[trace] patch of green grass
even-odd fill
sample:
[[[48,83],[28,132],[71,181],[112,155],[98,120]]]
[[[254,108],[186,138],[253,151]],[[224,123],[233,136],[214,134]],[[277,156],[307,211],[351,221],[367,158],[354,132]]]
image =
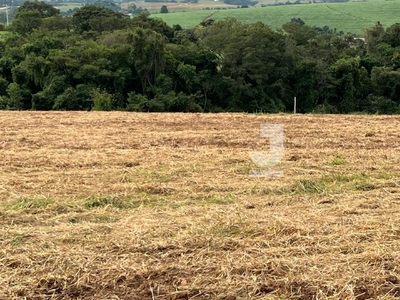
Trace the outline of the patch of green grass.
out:
[[[235,174],[249,174],[250,170],[257,169],[257,167],[253,165],[255,164],[249,163],[245,164],[240,164],[232,169]]]
[[[115,197],[91,197],[85,201],[83,205],[85,209],[90,209],[108,206],[110,206],[121,209],[126,209],[139,207],[140,205],[139,203],[135,201],[131,201],[123,200],[119,198]]]
[[[17,200],[6,206],[7,209],[16,210],[37,209],[42,208],[46,208],[46,207],[55,203],[55,199],[43,198],[36,198],[32,199],[26,198],[22,198]]]
[[[326,180],[320,179],[315,180],[307,179],[301,179],[291,186],[291,190],[296,193],[301,193],[312,194],[316,193],[317,194],[321,194],[327,190],[327,182],[324,181]]]
[[[292,184],[281,187],[275,188],[267,188],[263,190],[264,194],[280,195],[299,194],[322,194],[328,190],[327,182],[321,178],[316,178],[314,179],[301,179],[296,181]]]
[[[238,221],[230,224],[217,224],[207,229],[205,233],[212,236],[225,238],[230,237],[234,237],[245,238],[261,236],[264,233],[252,224],[246,222]]]
[[[13,238],[10,243],[11,245],[16,247],[21,246],[25,243],[24,242],[31,236],[28,234],[19,234]]]
[[[373,184],[365,182],[361,182],[363,183],[356,183],[355,185],[355,189],[359,191],[368,191],[373,190],[377,188],[378,187]]]
[[[241,236],[243,233],[243,229],[241,225],[235,224],[229,225],[231,224],[227,225],[218,225],[211,228],[210,232],[213,236],[224,237],[232,237]]]
[[[72,11],[74,8],[78,8],[82,7],[82,3],[77,3],[72,2],[68,3],[64,3],[58,6],[58,5],[54,6],[61,11],[59,12],[66,12],[71,9]]]
[[[338,166],[343,165],[345,164],[345,160],[341,157],[340,156],[336,156],[336,158],[335,156],[331,163],[331,165]]]
[[[390,179],[399,177],[399,174],[397,172],[393,172],[390,171],[386,172],[381,172],[376,175],[376,178],[381,179]]]
[[[369,176],[363,173],[347,175],[340,174],[328,175],[315,178],[310,178],[297,180],[293,184],[281,187],[275,188],[268,188],[263,190],[264,194],[286,195],[293,194],[323,194],[329,192],[333,192],[347,190],[358,190],[357,187],[358,186],[366,185],[369,178]]]
[[[342,183],[347,182],[356,182],[365,181],[367,180],[371,177],[363,172],[360,173],[352,174],[351,175],[337,174],[326,176],[331,182],[338,182]]]
[[[83,207],[87,209],[94,209],[103,207],[107,207],[107,206],[119,209],[134,209],[143,206],[152,207],[162,206],[169,202],[165,198],[158,195],[154,195],[143,193],[141,193],[138,198],[133,199],[129,197],[120,198],[118,197],[108,196],[98,197],[94,196],[87,199],[83,202]]]
[[[191,28],[197,26],[201,21],[212,13],[214,13],[212,18],[216,20],[222,20],[228,17],[233,17],[244,23],[253,23],[259,21],[263,22],[274,29],[279,29],[283,24],[288,22],[293,18],[300,18],[304,20],[307,25],[322,27],[326,25],[339,31],[350,32],[358,34],[363,34],[364,30],[374,25],[378,19],[385,28],[399,21],[394,12],[398,10],[398,1],[372,1],[370,2],[323,3],[304,4],[296,5],[285,5],[262,7],[255,7],[244,9],[202,10],[151,15],[163,20],[169,25],[178,24],[185,28]]]

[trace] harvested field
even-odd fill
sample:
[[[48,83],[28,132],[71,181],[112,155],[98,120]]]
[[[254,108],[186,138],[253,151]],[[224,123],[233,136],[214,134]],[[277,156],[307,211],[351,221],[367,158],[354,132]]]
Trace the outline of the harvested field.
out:
[[[0,112],[0,299],[347,299],[394,299],[400,297],[400,117],[394,116],[195,114],[149,114],[114,112]],[[268,140],[259,138],[259,126],[264,123],[285,124],[285,156],[275,169],[284,170],[284,178],[249,178],[249,170],[258,168],[249,159],[249,151],[268,151]]]

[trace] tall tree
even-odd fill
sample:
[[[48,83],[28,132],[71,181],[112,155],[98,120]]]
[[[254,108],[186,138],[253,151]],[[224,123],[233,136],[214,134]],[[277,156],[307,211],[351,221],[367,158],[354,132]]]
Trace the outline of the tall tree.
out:
[[[386,33],[384,37],[383,36],[383,41],[384,41],[394,48],[400,46],[400,23],[396,23],[386,29]]]
[[[147,93],[147,87],[153,85],[158,76],[163,73],[165,66],[165,40],[163,36],[154,31],[146,29],[136,28],[131,38],[132,44],[132,49],[130,55],[130,61],[139,75],[141,80],[142,92]]]
[[[28,11],[38,11],[40,15],[41,18],[45,18],[52,17],[58,15],[59,15],[60,11],[61,10],[57,9],[51,5],[43,1],[39,1],[35,0],[37,1],[25,1],[18,9],[17,13],[16,18],[18,18],[20,13]]]
[[[369,28],[365,30],[366,38],[367,50],[371,52],[373,52],[376,48],[378,44],[382,42],[385,35],[385,30],[379,21],[374,26]]]
[[[16,16],[10,27],[10,30],[14,31],[24,36],[31,33],[34,29],[39,28],[42,24],[42,19],[53,17],[59,15],[60,11],[52,6],[42,1],[26,1],[19,7],[17,11]]]
[[[168,13],[169,11],[166,5],[163,5],[160,10],[160,13]]]
[[[129,17],[117,12],[116,12],[109,8],[93,5],[86,5],[81,8],[75,12],[72,18],[72,25],[77,33],[81,33],[89,31],[95,31],[99,32],[106,31],[110,31],[127,27],[127,23],[129,22]]]
[[[287,95],[285,81],[288,75],[291,64],[291,60],[286,51],[285,42],[285,35],[274,31],[264,24],[260,22],[252,24],[243,24],[233,19],[227,19],[227,20],[216,22],[199,33],[197,33],[202,35],[202,40],[207,47],[219,58],[219,68],[226,84],[228,84],[231,95],[229,106],[232,110],[261,111],[275,112],[284,109],[283,104]]]

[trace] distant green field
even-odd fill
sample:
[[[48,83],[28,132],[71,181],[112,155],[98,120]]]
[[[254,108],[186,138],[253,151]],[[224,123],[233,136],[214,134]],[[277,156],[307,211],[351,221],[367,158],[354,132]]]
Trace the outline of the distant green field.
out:
[[[171,25],[178,24],[185,28],[193,27],[200,23],[202,20],[213,13],[216,13],[211,17],[216,20],[221,20],[228,17],[233,17],[245,23],[261,21],[276,29],[293,18],[301,17],[308,25],[322,27],[327,25],[331,28],[336,28],[345,32],[350,32],[358,34],[362,34],[363,30],[374,25],[379,20],[384,27],[389,26],[400,21],[400,0],[395,1],[356,2],[338,3],[326,3],[276,6],[244,8],[240,9],[212,10],[202,10],[161,14],[152,14],[153,17],[162,18],[167,24]]]
[[[59,9],[61,12],[65,12],[69,10],[70,9],[79,8],[83,5],[80,3],[75,3],[71,2],[69,3],[65,3],[61,5],[55,5],[55,7]]]

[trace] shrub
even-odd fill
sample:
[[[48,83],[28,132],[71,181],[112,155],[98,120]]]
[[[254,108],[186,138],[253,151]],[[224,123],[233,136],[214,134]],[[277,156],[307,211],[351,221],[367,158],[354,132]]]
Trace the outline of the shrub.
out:
[[[382,96],[377,96],[370,94],[365,101],[361,103],[361,110],[371,114],[395,114],[400,113],[400,108],[398,104],[390,99],[386,98]]]
[[[23,92],[20,86],[16,83],[11,83],[8,87],[7,89],[8,97],[4,97],[4,103],[7,109],[14,110],[19,110],[23,109],[23,101],[24,97],[23,96]]]
[[[105,91],[98,89],[93,89],[91,95],[93,103],[93,105],[92,110],[97,111],[108,111],[112,110],[113,96]]]
[[[160,13],[168,13],[169,11],[166,5],[163,5],[160,10]]]
[[[156,99],[149,100],[147,97],[141,94],[137,94],[133,92],[128,95],[128,104],[127,109],[128,111],[147,112],[160,112],[164,111],[164,104]]]

